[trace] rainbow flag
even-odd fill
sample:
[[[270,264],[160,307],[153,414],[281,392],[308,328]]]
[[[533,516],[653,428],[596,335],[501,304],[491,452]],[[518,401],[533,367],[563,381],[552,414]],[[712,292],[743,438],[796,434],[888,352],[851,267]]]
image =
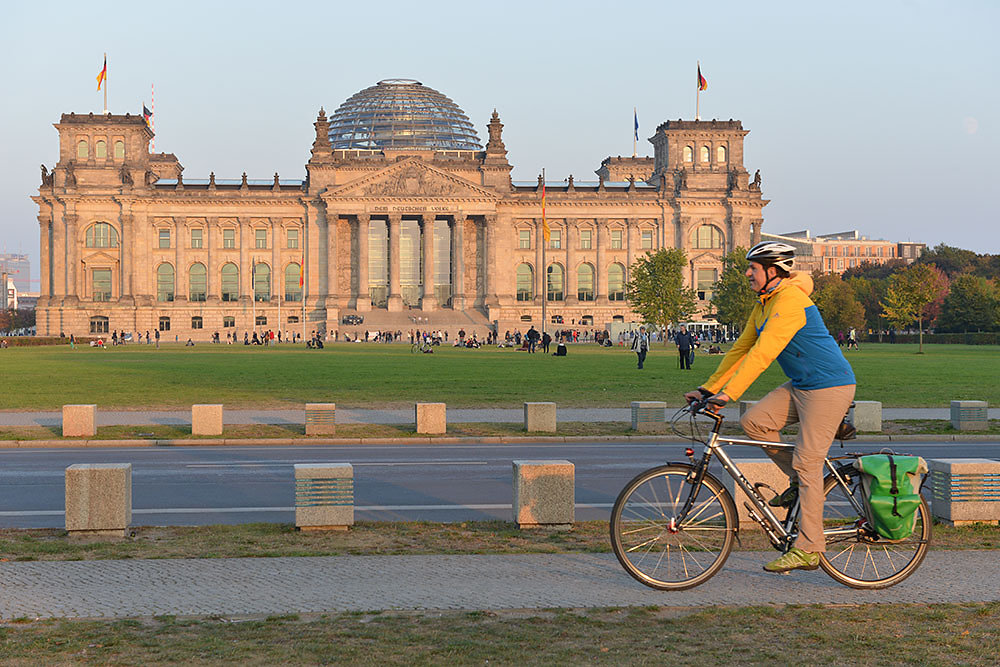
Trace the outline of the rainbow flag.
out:
[[[699,91],[703,91],[707,89],[707,81],[702,75],[700,71],[700,63],[697,70],[698,88]]]
[[[98,86],[97,90],[100,91],[103,83],[107,80],[107,69],[106,54],[104,58],[104,63],[102,69],[97,77]]]

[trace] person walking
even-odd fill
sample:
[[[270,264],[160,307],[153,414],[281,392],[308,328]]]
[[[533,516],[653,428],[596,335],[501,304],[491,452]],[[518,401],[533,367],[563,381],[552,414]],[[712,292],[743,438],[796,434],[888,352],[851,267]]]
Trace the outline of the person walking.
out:
[[[639,331],[633,338],[631,349],[636,352],[638,364],[637,367],[640,371],[644,366],[644,362],[648,352],[649,346],[649,337],[643,324],[639,329]]]
[[[780,430],[797,421],[801,426],[793,452],[763,449],[790,479],[789,488],[768,501],[774,507],[793,507],[798,499],[801,509],[799,531],[792,550],[764,566],[765,571],[779,573],[797,569],[813,570],[819,567],[820,553],[826,550],[823,529],[823,463],[839,426],[854,398],[856,386],[854,373],[810,297],[814,284],[808,272],[791,272],[795,247],[780,242],[762,242],[751,248],[746,257],[750,264],[746,275],[758,297],[743,332],[704,385],[684,396],[688,402],[704,400],[716,411],[731,400],[736,400],[776,359],[790,381],[777,387],[744,413],[739,422],[748,437],[760,441],[780,442]]]
[[[550,345],[552,338],[547,331],[542,334],[541,339],[541,345],[543,353],[548,354]]]
[[[859,350],[859,347],[857,341],[857,337],[856,328],[852,327],[849,331],[848,335],[847,346],[846,346],[848,350],[852,349]]]
[[[682,324],[679,331],[674,335],[674,341],[678,349],[681,369],[691,369],[691,358],[693,355],[693,348],[695,344],[694,338],[691,333],[687,330],[686,325]]]
[[[158,350],[159,347],[160,335],[159,329],[155,329],[154,332],[155,342],[155,346]]]

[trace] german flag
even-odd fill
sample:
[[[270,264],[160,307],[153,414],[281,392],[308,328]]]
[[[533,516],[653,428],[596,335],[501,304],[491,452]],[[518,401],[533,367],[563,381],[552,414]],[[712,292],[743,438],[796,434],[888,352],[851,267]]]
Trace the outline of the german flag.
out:
[[[702,75],[700,71],[700,63],[697,68],[698,90],[703,91],[707,89],[707,81]]]
[[[107,80],[107,69],[106,54],[104,58],[104,63],[102,69],[97,77],[98,86],[97,90],[100,91],[103,83]]]
[[[153,114],[143,103],[143,109],[142,114],[145,122],[149,125]]]

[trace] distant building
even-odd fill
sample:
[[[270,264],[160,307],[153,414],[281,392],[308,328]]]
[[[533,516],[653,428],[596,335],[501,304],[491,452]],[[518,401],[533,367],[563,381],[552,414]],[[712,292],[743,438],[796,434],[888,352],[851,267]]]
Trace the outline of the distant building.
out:
[[[861,235],[859,231],[855,230],[812,236],[809,229],[781,234],[763,233],[761,238],[786,242],[796,247],[796,261],[799,269],[810,271],[818,270],[827,273],[840,273],[864,263],[881,264],[896,260],[903,259],[909,264],[915,261],[926,247],[924,243],[900,242],[870,238]]]
[[[0,273],[5,272],[12,278],[17,288],[18,292],[22,293],[30,291],[30,264],[28,255],[22,254],[0,253]]]
[[[11,309],[15,310],[19,308],[18,290],[14,281],[5,273],[0,273],[0,285],[6,283],[0,302],[0,309],[6,310]]]

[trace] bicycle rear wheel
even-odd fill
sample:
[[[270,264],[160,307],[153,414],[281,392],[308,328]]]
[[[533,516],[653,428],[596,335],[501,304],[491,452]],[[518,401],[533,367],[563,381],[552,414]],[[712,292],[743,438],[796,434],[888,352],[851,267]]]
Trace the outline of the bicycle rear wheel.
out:
[[[692,467],[682,464],[673,464],[650,469],[638,475],[623,488],[613,507],[609,528],[612,548],[621,565],[633,578],[650,587],[663,590],[680,590],[696,586],[713,576],[724,564],[731,550],[738,522],[735,506],[728,492],[715,477],[706,474],[686,518],[678,524],[673,521],[684,506],[693,487],[687,480]]]
[[[886,541],[863,527],[865,519],[859,515],[836,479],[831,475],[825,479],[824,530],[828,550],[820,556],[820,564],[823,570],[840,583],[858,589],[881,589],[897,584],[913,573],[923,560],[929,547],[932,519],[924,499],[917,510],[914,531],[908,538],[898,541]],[[861,477],[858,471],[848,467],[841,470],[847,478],[850,496],[863,507]]]

